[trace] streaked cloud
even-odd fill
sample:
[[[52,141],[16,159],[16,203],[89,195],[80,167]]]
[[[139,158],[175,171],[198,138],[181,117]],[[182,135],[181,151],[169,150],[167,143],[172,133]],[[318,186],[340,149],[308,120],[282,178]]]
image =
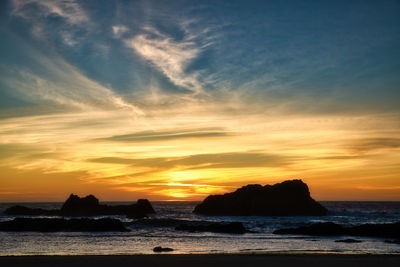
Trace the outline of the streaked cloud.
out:
[[[102,109],[113,108],[131,110],[133,115],[139,115],[144,114],[139,108],[132,104],[125,101],[111,89],[104,86],[82,74],[79,70],[61,58],[54,54],[52,58],[47,57],[37,50],[33,50],[31,55],[36,64],[41,67],[42,73],[35,73],[35,70],[21,70],[17,72],[19,74],[5,78],[4,83],[17,92],[19,92],[20,96],[32,102],[40,103],[47,100],[66,107],[72,107],[80,109]]]
[[[399,149],[400,147],[400,138],[378,137],[374,138],[365,138],[358,140],[357,140],[351,145],[351,149],[359,153],[363,153],[372,152],[378,150],[388,150]]]
[[[143,159],[137,158],[135,159],[112,157],[90,159],[91,162],[119,164],[126,164],[134,166],[149,167],[153,167],[157,169],[171,169],[176,167],[180,167],[186,169],[235,168],[274,167],[279,167],[286,166],[294,162],[294,158],[277,154],[271,154],[251,152],[233,152],[229,153],[202,154],[194,155],[190,155],[182,157],[160,158],[147,158]]]
[[[145,30],[148,33],[139,34],[131,39],[125,40],[125,44],[149,62],[161,72],[173,83],[177,86],[184,88],[193,92],[194,93],[202,93],[203,89],[198,79],[196,73],[187,73],[186,69],[190,62],[196,58],[201,51],[201,48],[193,41],[189,39],[184,39],[180,41],[176,41],[171,37],[166,35],[151,27],[146,27]]]
[[[230,135],[230,133],[217,128],[215,129],[209,129],[195,129],[185,130],[163,131],[157,131],[159,132],[149,131],[141,132],[129,134],[119,135],[103,138],[96,139],[98,140],[108,141],[123,142],[141,142],[158,141],[178,139],[195,138],[195,139],[200,138],[226,137]]]
[[[115,38],[120,38],[126,33],[129,31],[129,28],[123,25],[116,25],[112,26],[112,31],[114,35]]]
[[[12,14],[28,19],[44,17],[57,16],[63,19],[69,23],[69,24],[78,25],[82,23],[86,23],[90,20],[87,15],[76,0],[12,0],[13,8]]]
[[[373,191],[378,190],[382,190],[386,191],[384,190],[391,191],[396,191],[400,190],[400,186],[359,186],[358,189],[365,190],[369,190]]]

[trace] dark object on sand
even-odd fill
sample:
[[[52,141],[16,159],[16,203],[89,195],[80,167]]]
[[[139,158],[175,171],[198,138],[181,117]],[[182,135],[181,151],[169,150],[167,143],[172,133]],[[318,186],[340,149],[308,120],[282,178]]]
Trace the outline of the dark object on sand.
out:
[[[395,238],[400,239],[400,222],[388,224],[365,224],[357,226],[349,227],[344,227],[338,224],[330,222],[326,222],[324,223],[317,223],[307,226],[300,227],[296,228],[280,229],[273,232],[275,234],[289,234],[302,235],[325,236],[339,236],[343,235],[352,236],[379,237]]]
[[[229,223],[212,223],[204,224],[206,223],[193,224],[195,223],[187,224],[182,224],[178,226],[174,229],[179,230],[194,232],[209,232],[220,233],[241,234],[247,232],[242,223],[240,222],[231,222]]]
[[[170,252],[174,250],[171,248],[158,246],[158,247],[153,248],[153,251],[156,252]]]
[[[363,241],[354,239],[348,238],[350,239],[345,239],[335,240],[335,242],[346,243],[360,243]]]
[[[249,215],[266,216],[289,216],[302,215],[317,216],[326,215],[327,209],[310,197],[308,186],[300,180],[291,180],[273,185],[267,185],[263,186],[257,184],[244,186],[234,192],[221,195],[212,195],[207,197],[203,202],[196,206],[193,212],[199,214],[210,215],[245,216]]]
[[[73,216],[89,216],[112,215],[126,215],[130,218],[141,218],[146,217],[147,214],[155,212],[149,201],[146,199],[139,199],[136,204],[124,205],[117,205],[113,206],[109,205],[99,204],[99,200],[95,196],[91,195],[81,198],[77,195],[71,194],[65,202],[60,210],[33,209],[22,206],[14,206],[6,209],[4,213],[12,215],[38,215]]]
[[[110,231],[125,232],[130,230],[125,228],[123,224],[120,220],[108,218],[96,219],[90,219],[86,218],[76,219],[47,218],[16,218],[10,221],[0,222],[0,231],[25,232],[94,232],[105,232]]]

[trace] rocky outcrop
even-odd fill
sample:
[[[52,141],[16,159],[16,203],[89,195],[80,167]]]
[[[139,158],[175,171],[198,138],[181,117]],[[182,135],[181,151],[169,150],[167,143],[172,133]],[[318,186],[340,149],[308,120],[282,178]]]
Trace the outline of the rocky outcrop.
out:
[[[400,239],[400,222],[389,224],[365,224],[357,226],[349,227],[344,227],[338,224],[330,222],[323,223],[318,223],[307,226],[300,227],[296,228],[280,229],[273,232],[275,234],[290,234],[301,235],[324,236],[340,236],[345,235],[349,236],[370,237],[376,237],[395,238]]]
[[[232,222],[228,223],[210,223],[206,224],[202,223],[198,224],[182,224],[176,227],[175,230],[179,230],[193,232],[208,232],[221,233],[238,234],[242,234],[246,232],[247,232],[242,223],[240,222]]]
[[[108,218],[96,219],[80,218],[82,219],[71,219],[49,218],[16,218],[10,221],[0,222],[0,231],[27,232],[27,231],[34,232],[101,232],[112,231],[125,232],[130,230],[125,228],[123,224],[120,220]]]
[[[99,215],[101,206],[98,199],[92,195],[89,195],[85,197],[81,198],[77,195],[71,194],[68,199],[64,202],[60,211],[60,215],[67,216],[92,216]]]
[[[203,202],[196,206],[193,212],[198,214],[211,215],[246,216],[252,215],[263,216],[289,216],[304,215],[317,216],[326,215],[327,209],[311,198],[309,191],[308,186],[300,180],[291,180],[273,185],[268,185],[262,186],[257,184],[244,186],[234,192],[221,195],[212,195],[207,197]]]
[[[98,199],[94,196],[92,194],[82,198],[72,193],[62,206],[60,210],[56,210],[34,209],[22,206],[14,206],[5,210],[4,213],[11,215],[41,215],[76,216],[90,216],[113,215],[125,215],[131,218],[142,218],[146,216],[150,213],[155,213],[153,207],[147,199],[139,199],[136,204],[124,205],[110,205],[100,204]]]
[[[130,205],[125,212],[126,212],[127,217],[130,218],[136,219],[143,218],[147,216],[147,214],[151,214],[156,212],[155,211],[152,206],[150,202],[146,199],[139,199],[136,204]]]
[[[155,212],[149,201],[146,199],[139,199],[136,204],[126,205],[108,205],[100,204],[97,198],[92,195],[87,196],[83,198],[78,197],[77,195],[71,194],[60,210],[60,214],[64,216],[86,216],[109,215],[126,215],[131,218],[141,218],[145,217],[148,213],[155,213]]]

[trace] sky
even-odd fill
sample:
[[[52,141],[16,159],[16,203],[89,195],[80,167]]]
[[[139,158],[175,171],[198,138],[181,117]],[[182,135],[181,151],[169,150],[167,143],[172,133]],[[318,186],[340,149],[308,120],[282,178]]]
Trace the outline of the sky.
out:
[[[400,1],[381,1],[185,1],[59,0],[7,0],[0,3],[0,202],[47,201],[63,201],[72,193],[83,195],[93,194],[101,200],[116,201],[133,201],[139,198],[154,200],[203,200],[207,195],[229,192],[248,184],[272,184],[290,179],[301,179],[308,184],[312,197],[318,200],[379,200],[400,201]]]

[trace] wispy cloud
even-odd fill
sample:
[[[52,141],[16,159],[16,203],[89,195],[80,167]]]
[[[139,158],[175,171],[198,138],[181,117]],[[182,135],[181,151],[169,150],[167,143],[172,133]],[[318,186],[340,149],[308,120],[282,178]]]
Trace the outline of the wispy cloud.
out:
[[[125,101],[122,97],[118,96],[114,91],[89,78],[83,74],[75,67],[56,54],[52,54],[51,57],[31,48],[26,49],[33,49],[28,55],[34,60],[37,65],[41,67],[42,72],[36,73],[34,69],[21,69],[3,80],[9,87],[13,89],[30,102],[36,102],[41,103],[45,100],[70,108],[89,109],[112,109],[114,108],[132,111],[133,115],[143,115],[143,111],[134,105]]]
[[[186,69],[190,62],[196,58],[202,50],[191,38],[178,41],[175,40],[171,37],[161,33],[153,27],[144,27],[147,33],[139,34],[131,39],[125,40],[125,44],[132,49],[138,54],[148,61],[166,76],[173,83],[177,86],[184,88],[193,92],[194,93],[202,93],[203,89],[201,84],[198,79],[198,74],[194,73],[187,73]]]
[[[392,191],[396,191],[400,190],[400,186],[395,185],[387,186],[371,186],[365,185],[367,186],[357,186],[358,189],[365,190],[370,190],[372,191],[377,190]]]
[[[27,19],[38,18],[43,17],[56,16],[60,17],[69,23],[69,24],[76,25],[89,22],[88,16],[80,6],[75,0],[12,0],[13,8],[12,14],[23,17]],[[38,13],[38,11],[35,7],[40,9]]]
[[[224,131],[221,129],[191,129],[189,130],[185,130],[163,131],[147,131],[129,134],[122,135],[118,135],[104,138],[96,139],[97,140],[109,141],[122,142],[139,142],[158,141],[178,139],[195,138],[204,138],[221,137],[225,137],[231,135],[229,132]]]
[[[374,151],[378,150],[389,149],[387,150],[399,149],[400,147],[400,138],[380,137],[376,137],[374,138],[365,138],[358,140],[354,141],[350,146],[352,151],[354,151],[358,153],[365,153]]]
[[[79,44],[79,39],[78,35],[82,35],[82,32],[87,32],[87,30],[93,26],[92,22],[88,15],[77,0],[12,0],[12,9],[11,14],[16,17],[20,17],[29,22],[28,27],[30,27],[34,36],[45,42],[46,42],[50,39],[58,40],[56,39],[61,39],[66,46],[73,47]],[[53,18],[60,18],[60,23],[54,23]]]
[[[292,157],[275,154],[271,154],[251,152],[232,152],[230,153],[222,153],[206,154],[190,155],[183,157],[173,157],[134,159],[122,158],[114,157],[96,158],[88,160],[91,162],[117,164],[126,164],[134,166],[147,167],[154,167],[158,169],[171,169],[176,167],[180,167],[184,169],[196,169],[219,168],[243,168],[266,167],[279,167],[286,166],[294,162]]]
[[[61,36],[64,43],[69,46],[74,46],[78,44],[78,42],[73,38],[71,33],[65,31],[61,33]]]
[[[112,31],[114,35],[115,38],[121,38],[125,33],[129,32],[129,28],[123,25],[116,25],[112,26]]]

